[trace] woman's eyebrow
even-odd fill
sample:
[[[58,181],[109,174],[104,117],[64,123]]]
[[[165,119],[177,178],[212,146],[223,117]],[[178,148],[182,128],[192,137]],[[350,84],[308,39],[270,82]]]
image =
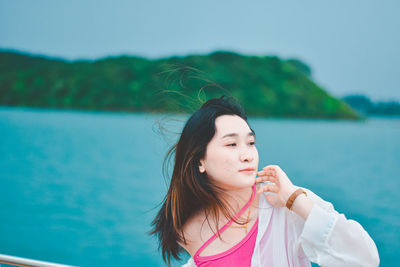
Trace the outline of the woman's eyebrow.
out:
[[[223,139],[227,137],[236,137],[239,135],[236,133],[229,133],[225,135],[220,139]],[[254,132],[250,132],[246,135],[249,136],[255,136],[255,133]]]

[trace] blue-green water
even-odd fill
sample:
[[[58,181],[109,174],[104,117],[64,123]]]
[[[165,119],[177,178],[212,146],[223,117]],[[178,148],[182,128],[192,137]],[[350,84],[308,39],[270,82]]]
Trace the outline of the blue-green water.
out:
[[[146,234],[150,229],[150,223],[156,211],[155,206],[163,199],[166,187],[161,171],[161,166],[168,144],[156,130],[155,121],[161,119],[160,115],[99,113],[56,111],[33,109],[0,108],[0,206],[0,253],[74,265],[87,266],[164,266],[161,257],[157,250],[158,242]],[[250,119],[252,127],[256,132],[261,165],[278,164],[288,175],[294,184],[309,188],[326,200],[332,202],[338,211],[359,222],[373,238],[379,250],[382,266],[397,266],[396,254],[400,251],[400,214],[398,204],[400,185],[400,118],[374,118],[364,122],[308,120]],[[168,124],[170,130],[180,131],[181,123]],[[176,135],[169,134],[169,139],[173,141]]]

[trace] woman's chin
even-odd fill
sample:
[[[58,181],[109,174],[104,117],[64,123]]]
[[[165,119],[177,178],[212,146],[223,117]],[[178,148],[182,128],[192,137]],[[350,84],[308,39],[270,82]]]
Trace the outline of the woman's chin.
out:
[[[250,174],[247,178],[242,181],[243,185],[244,188],[253,186],[255,183],[256,179],[256,175],[251,175],[250,177]]]
[[[254,174],[254,176],[251,180],[250,186],[253,186],[256,182],[256,177]]]
[[[256,179],[256,174],[255,173],[251,175],[248,175],[247,179],[248,179],[251,184],[251,185],[255,183]]]
[[[245,175],[235,176],[235,178],[230,180],[224,180],[227,182],[217,183],[218,184],[227,190],[240,190],[245,189],[251,187],[255,184],[256,178],[256,174],[251,174],[253,175]]]

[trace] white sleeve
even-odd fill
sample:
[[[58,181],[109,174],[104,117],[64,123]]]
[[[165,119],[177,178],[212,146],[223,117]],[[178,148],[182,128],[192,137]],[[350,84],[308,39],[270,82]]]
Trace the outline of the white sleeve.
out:
[[[327,267],[341,266],[340,267],[350,266],[354,267],[359,266],[365,267],[369,266],[374,267],[379,266],[380,261],[376,245],[369,235],[357,221],[346,218],[344,214],[340,214],[336,211],[331,203],[323,200],[308,189],[305,189],[310,197],[315,203],[304,224],[302,232],[298,240],[304,252],[309,260],[322,266]]]
[[[189,258],[188,262],[185,264],[181,266],[183,267],[196,267],[195,263],[192,257],[190,258]]]

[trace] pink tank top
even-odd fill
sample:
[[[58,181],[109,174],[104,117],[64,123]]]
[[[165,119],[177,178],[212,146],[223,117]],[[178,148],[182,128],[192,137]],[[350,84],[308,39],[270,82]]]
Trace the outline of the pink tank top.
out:
[[[194,261],[197,267],[204,266],[214,266],[216,267],[221,266],[225,267],[229,266],[236,267],[234,266],[242,267],[251,266],[251,260],[254,249],[257,234],[258,226],[258,217],[251,229],[245,237],[237,244],[231,248],[226,251],[214,255],[208,256],[199,256],[202,250],[218,236],[215,234],[200,247],[197,251],[193,257]],[[256,189],[256,185],[254,184],[252,189],[253,189],[252,195],[250,199],[246,204],[235,216],[236,219],[249,207],[255,196]],[[221,233],[233,222],[233,218],[221,228],[218,232]]]

